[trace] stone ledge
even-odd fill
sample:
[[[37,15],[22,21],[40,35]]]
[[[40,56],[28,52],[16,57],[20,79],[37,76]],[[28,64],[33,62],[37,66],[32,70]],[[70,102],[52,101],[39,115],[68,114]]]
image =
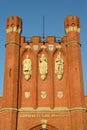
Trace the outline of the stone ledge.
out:
[[[0,112],[7,111],[13,111],[18,112],[16,111],[21,112],[66,112],[79,111],[83,111],[87,112],[87,108],[80,107],[76,107],[69,109],[66,107],[56,107],[53,109],[52,109],[49,107],[39,107],[36,109],[35,109],[31,107],[21,107],[20,109],[12,108],[4,108],[0,109]]]

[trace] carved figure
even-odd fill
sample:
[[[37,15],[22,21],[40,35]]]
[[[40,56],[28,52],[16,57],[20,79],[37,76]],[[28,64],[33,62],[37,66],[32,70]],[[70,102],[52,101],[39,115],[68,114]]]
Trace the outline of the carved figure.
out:
[[[8,26],[8,28],[6,30],[7,33],[12,32],[12,26]]]
[[[20,34],[21,32],[21,28],[20,28],[17,26],[16,26],[11,25],[7,27],[6,32],[7,33],[11,32],[15,32]]]
[[[39,69],[41,76],[42,81],[43,80],[47,77],[48,69],[48,61],[45,55],[46,54],[42,54],[39,60]]]
[[[59,80],[62,79],[64,71],[64,62],[62,58],[61,57],[60,52],[55,60],[55,73],[57,77]]]
[[[13,32],[18,32],[18,27],[16,26],[13,27]]]
[[[25,60],[24,58],[23,65],[23,71],[24,77],[27,81],[28,80],[31,78],[32,70],[32,64],[31,60],[27,54],[27,56]]]

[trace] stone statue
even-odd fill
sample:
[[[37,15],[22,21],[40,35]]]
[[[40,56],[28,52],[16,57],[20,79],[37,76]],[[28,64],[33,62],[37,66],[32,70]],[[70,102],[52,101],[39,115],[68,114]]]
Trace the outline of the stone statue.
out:
[[[64,62],[60,54],[60,52],[55,60],[55,73],[57,77],[59,80],[62,79],[64,71]]]
[[[48,61],[45,55],[46,54],[42,54],[39,60],[39,69],[41,76],[42,81],[43,80],[47,77],[48,69]]]
[[[27,81],[28,80],[31,78],[32,70],[32,64],[31,60],[27,54],[27,56],[25,60],[24,58],[23,65],[23,71],[24,77]]]

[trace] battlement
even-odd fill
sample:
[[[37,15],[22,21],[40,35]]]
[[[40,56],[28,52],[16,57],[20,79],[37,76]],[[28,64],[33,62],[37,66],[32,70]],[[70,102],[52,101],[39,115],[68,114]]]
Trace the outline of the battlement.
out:
[[[31,38],[31,42],[36,43],[37,43],[41,42],[41,37],[39,36],[32,36]]]
[[[56,37],[54,36],[48,36],[47,38],[46,36],[46,40],[48,43],[52,43],[56,42]]]
[[[40,43],[45,42],[43,43],[50,43],[48,44],[52,43],[56,43],[57,41],[57,43],[62,41],[62,37],[61,36],[59,40],[58,41],[58,37],[54,36],[48,36],[44,38],[44,40],[43,42],[43,38],[40,36],[32,36],[29,41],[31,43]],[[21,43],[23,43],[27,42],[26,37],[22,36],[21,37]]]
[[[13,16],[15,17],[11,16],[7,18],[6,25],[6,31],[7,33],[11,32],[15,32],[20,33],[22,28],[22,22],[21,18],[17,17],[19,16]]]
[[[64,21],[65,31],[67,33],[73,31],[80,33],[80,19],[76,16],[69,16],[67,17],[66,17]]]

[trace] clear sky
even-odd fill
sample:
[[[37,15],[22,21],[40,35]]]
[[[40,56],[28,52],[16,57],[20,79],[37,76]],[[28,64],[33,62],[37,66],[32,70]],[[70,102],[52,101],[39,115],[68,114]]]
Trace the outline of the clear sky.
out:
[[[43,15],[45,18],[45,36],[50,35],[54,35],[58,37],[65,35],[64,28],[64,18],[68,16],[69,15],[76,15],[80,18],[81,26],[81,30],[80,37],[81,35],[81,40],[82,48],[81,46],[82,56],[83,71],[84,81],[84,89],[86,95],[87,93],[87,0],[0,0],[0,95],[2,95],[4,78],[4,70],[5,54],[5,50],[6,34],[5,29],[6,21],[7,17],[12,16],[16,16],[14,15],[21,17],[23,21],[22,35],[27,37],[27,40],[29,40],[29,37],[34,36],[42,36],[43,28]]]

